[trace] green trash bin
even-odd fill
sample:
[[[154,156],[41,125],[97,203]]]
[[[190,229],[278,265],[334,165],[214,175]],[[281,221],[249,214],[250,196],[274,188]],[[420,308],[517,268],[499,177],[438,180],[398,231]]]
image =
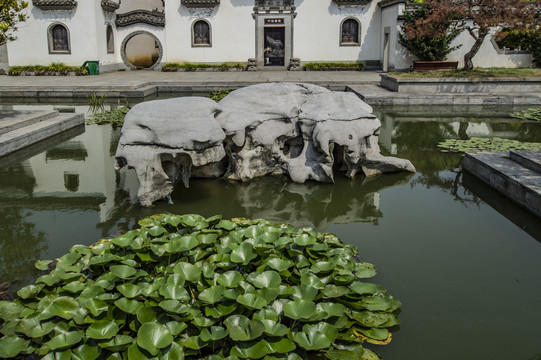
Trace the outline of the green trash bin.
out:
[[[87,67],[90,76],[91,75],[99,75],[99,61],[85,61],[85,64],[84,62],[83,67]]]

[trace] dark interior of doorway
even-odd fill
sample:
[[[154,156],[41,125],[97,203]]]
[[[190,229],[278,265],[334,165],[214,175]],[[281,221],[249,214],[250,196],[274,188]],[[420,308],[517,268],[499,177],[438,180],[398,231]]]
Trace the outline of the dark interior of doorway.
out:
[[[285,39],[285,27],[264,27],[264,35],[265,39],[264,43],[265,47],[265,66],[284,66],[285,56],[285,51],[284,47]]]

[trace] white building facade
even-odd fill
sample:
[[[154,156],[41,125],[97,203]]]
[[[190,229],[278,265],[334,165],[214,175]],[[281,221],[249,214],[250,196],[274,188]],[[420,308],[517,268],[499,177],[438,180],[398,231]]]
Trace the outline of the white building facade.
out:
[[[292,59],[300,59],[301,63],[314,62],[364,62],[368,69],[407,70],[415,59],[397,42],[402,16],[406,6],[405,0],[31,0],[27,10],[29,20],[20,24],[16,40],[0,51],[0,67],[19,65],[47,65],[57,61],[70,65],[81,65],[86,61],[100,61],[100,72],[144,68],[160,69],[164,63],[248,63],[249,59],[261,69],[269,67],[289,69]],[[527,54],[504,54],[488,40],[479,56],[483,66],[531,66],[531,56]],[[459,39],[467,44],[450,55],[448,59],[461,61],[470,39],[463,33]]]

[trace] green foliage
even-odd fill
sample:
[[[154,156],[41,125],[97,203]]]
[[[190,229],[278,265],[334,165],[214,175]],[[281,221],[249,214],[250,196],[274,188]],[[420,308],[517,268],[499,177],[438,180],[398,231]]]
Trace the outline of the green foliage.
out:
[[[465,70],[461,69],[457,70],[444,70],[425,72],[404,72],[390,73],[390,75],[399,78],[457,78],[472,79],[495,78],[541,78],[541,69],[521,68],[475,68],[471,70]]]
[[[86,122],[89,124],[97,124],[99,125],[110,124],[114,127],[122,127],[124,119],[130,108],[129,106],[124,106],[119,108],[100,112],[92,114],[90,119]]]
[[[243,65],[238,63],[234,64],[223,63],[221,64],[211,64],[189,63],[167,63],[162,67],[161,71],[166,72],[173,72],[182,70],[190,72],[199,70],[214,69],[221,71],[227,71],[230,69],[243,69],[244,67]]]
[[[222,90],[215,91],[210,93],[209,98],[217,102],[218,102],[221,100],[230,93],[236,89],[224,89]]]
[[[446,59],[448,54],[459,48],[462,45],[451,46],[452,41],[460,34],[461,30],[452,27],[453,15],[447,13],[439,15],[433,13],[432,1],[424,2],[411,1],[416,3],[412,11],[407,11],[403,13],[404,21],[398,36],[398,42],[413,54],[421,61],[442,61]],[[429,17],[430,21],[426,24]]]
[[[496,41],[500,48],[519,49],[525,50],[530,52],[537,67],[541,67],[541,29],[535,28],[537,29],[526,31],[521,31],[513,29],[505,29],[498,34]]]
[[[17,76],[25,72],[31,72],[38,76],[42,76],[55,75],[59,74],[62,75],[67,75],[72,72],[78,75],[88,75],[88,71],[85,67],[69,66],[62,63],[52,63],[49,65],[35,65],[17,66],[13,66],[9,68],[9,75]]]
[[[541,108],[531,108],[526,110],[510,114],[511,117],[528,120],[541,121]]]
[[[308,63],[304,64],[304,70],[311,71],[362,71],[365,67],[365,63],[348,63],[330,62],[328,63]]]
[[[504,152],[514,150],[541,150],[541,143],[532,143],[516,141],[516,140],[503,139],[495,137],[493,138],[479,138],[473,137],[467,140],[451,139],[447,139],[444,141],[439,143],[438,146],[442,152]]]
[[[89,111],[93,114],[104,111],[104,103],[107,97],[108,96],[104,93],[96,94],[98,93],[92,93],[92,94],[89,98],[88,96],[89,106]]]
[[[16,38],[13,34],[17,29],[17,22],[23,22],[27,19],[27,15],[21,11],[28,7],[28,2],[19,0],[2,0],[0,3],[0,46],[10,41],[16,40]]]
[[[375,266],[357,262],[357,250],[331,234],[322,234],[310,228],[297,229],[287,224],[240,218],[224,221],[221,216],[179,215],[165,214],[148,217],[139,222],[140,228],[110,240],[103,240],[89,247],[77,245],[57,260],[55,268],[18,292],[19,298],[13,301],[0,301],[0,358],[19,358],[32,355],[47,359],[193,359],[307,359],[316,356],[329,359],[378,359],[374,352],[363,347],[361,343],[386,344],[392,339],[389,329],[400,323],[394,312],[402,305],[381,286],[363,281],[375,275]],[[41,261],[35,265],[41,270],[50,266],[49,262]]]

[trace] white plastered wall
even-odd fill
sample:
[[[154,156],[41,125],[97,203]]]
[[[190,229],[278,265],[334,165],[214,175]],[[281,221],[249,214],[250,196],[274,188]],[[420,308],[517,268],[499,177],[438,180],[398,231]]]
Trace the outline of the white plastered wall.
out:
[[[491,41],[497,29],[492,29],[491,33],[486,37],[481,47],[473,60],[474,67],[488,68],[489,67],[507,67],[511,68],[526,67],[531,67],[532,63],[532,56],[529,54],[520,53],[512,54],[506,54],[501,51],[499,51]],[[459,61],[459,67],[463,67],[464,63],[464,56],[471,48],[474,43],[473,37],[465,30],[453,41],[452,46],[456,46],[458,44],[463,44],[460,48],[449,54],[447,58],[448,61]]]
[[[31,1],[25,11],[29,16],[26,22],[19,24],[19,29],[17,33],[18,40],[8,44],[8,54],[10,66],[19,65],[46,65],[56,62],[62,62],[67,65],[80,66],[87,60],[97,60],[104,63],[114,63],[118,60],[115,55],[106,53],[105,37],[106,25],[106,14],[102,9],[99,1],[78,1],[77,7],[71,10],[42,10],[33,6]],[[68,28],[71,54],[57,54],[49,53],[48,36],[48,28],[55,23],[62,24]],[[112,22],[112,17],[107,21]]]
[[[396,4],[382,9],[381,24],[382,30],[380,43],[383,45],[385,40],[385,32],[388,31],[389,40],[389,60],[388,71],[408,69],[415,58],[404,48],[398,43],[398,34],[402,23],[397,21],[398,17],[403,14],[405,7],[405,3],[398,3]],[[381,54],[381,58],[384,59],[384,50],[382,45]]]
[[[373,1],[366,5],[339,6],[331,0],[296,0],[297,14],[294,24],[294,56],[300,58],[303,63],[308,62],[336,61],[345,62],[351,62],[367,60],[380,60],[380,41],[381,27],[379,21],[381,9],[377,5],[377,1]],[[346,18],[353,18],[359,20],[361,28],[360,46],[340,46],[340,25]]]
[[[253,0],[222,0],[220,5],[210,9],[187,8],[178,1],[166,1],[166,27],[165,34],[166,42],[165,46],[167,50],[161,62],[185,62],[208,63],[237,62],[245,62],[255,55],[255,23],[252,16],[254,4]],[[198,20],[204,20],[209,23],[211,32],[211,47],[192,47],[192,24]]]
[[[5,44],[0,46],[0,70],[7,72],[9,68],[8,58],[7,49],[7,44],[6,46]]]
[[[491,33],[486,37],[481,47],[473,60],[474,67],[486,68],[495,67],[506,67],[511,68],[532,67],[532,58],[531,54],[523,53],[505,53],[499,50],[491,40],[498,29],[492,29]],[[447,57],[446,61],[458,61],[458,68],[464,67],[464,56],[471,48],[474,42],[473,38],[466,29],[452,42],[451,46],[455,46],[462,44],[460,48],[450,53]],[[399,44],[397,44],[397,57],[396,70],[406,70],[413,66],[413,62],[417,59]],[[400,30],[400,23],[397,30]]]

